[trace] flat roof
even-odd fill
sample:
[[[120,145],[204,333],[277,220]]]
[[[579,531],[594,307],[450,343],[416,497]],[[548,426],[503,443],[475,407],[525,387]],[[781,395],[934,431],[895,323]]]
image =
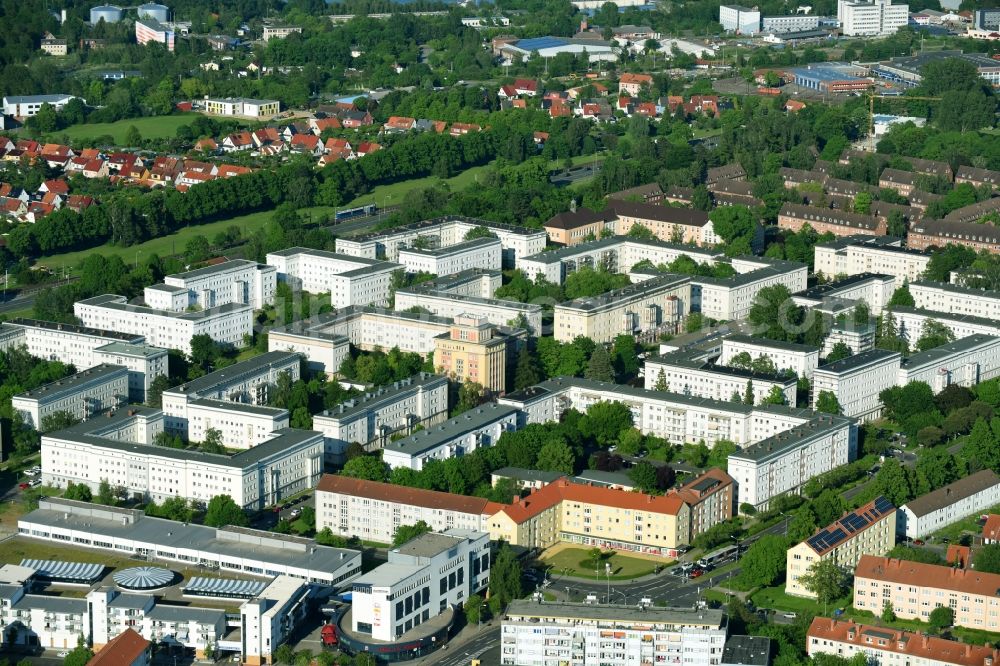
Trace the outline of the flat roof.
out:
[[[119,342],[114,342],[99,347],[94,351],[138,358],[153,358],[167,355],[169,350],[145,344],[131,344]]]
[[[417,432],[403,439],[385,444],[385,450],[413,456],[438,447],[451,440],[518,412],[517,408],[496,403],[487,403],[452,418],[447,421]]]
[[[560,308],[587,311],[594,311],[610,306],[624,305],[628,300],[634,297],[640,297],[650,292],[662,289],[668,289],[691,283],[692,279],[690,276],[664,273],[650,279],[592,297],[583,297],[560,303],[555,306],[556,310]]]
[[[80,335],[103,338],[131,343],[138,343],[144,340],[144,336],[115,331],[88,327],[84,326],[26,318],[15,318],[3,323],[4,326],[14,326],[24,328],[35,328],[54,331],[60,331]]]
[[[657,356],[647,358],[647,363],[657,363],[686,368],[692,370],[707,372],[749,379],[756,379],[786,385],[793,385],[798,381],[793,377],[788,377],[776,374],[764,373],[727,366],[717,365],[701,357],[705,355],[698,350],[688,348],[674,351]]]
[[[642,608],[633,605],[607,604],[593,604],[562,602],[537,602],[532,600],[514,599],[507,608],[507,616],[520,616],[544,618],[619,621],[623,623],[658,623],[676,625],[688,625],[721,628],[725,626],[725,613],[720,609],[706,609],[694,610],[683,608],[668,608],[652,606]]]
[[[855,421],[854,419],[837,415],[817,413],[813,419],[767,438],[738,451],[729,457],[732,458],[762,462],[781,456],[787,452],[821,436],[825,436],[829,431],[841,428]]]
[[[842,279],[826,284],[819,285],[794,294],[795,297],[798,297],[821,300],[826,297],[837,295],[840,291],[851,289],[863,283],[876,281],[883,282],[892,282],[895,280],[894,276],[889,275],[864,272],[846,277]]]
[[[224,305],[197,311],[186,311],[178,312],[137,305],[128,303],[123,295],[105,294],[77,301],[77,303],[96,307],[103,307],[124,312],[143,314],[186,320],[196,320],[208,319],[217,315],[242,311],[252,311],[252,306],[236,303],[229,303]]]
[[[287,409],[241,403],[237,403],[221,400],[205,398],[201,398],[188,403],[192,406],[226,410],[228,411],[248,413],[262,416],[277,417],[289,414]]]
[[[909,313],[934,319],[964,323],[972,325],[988,326],[1000,331],[1000,322],[994,319],[972,315],[957,313],[951,313],[907,306],[897,306],[889,308],[891,312],[897,312],[905,314]]]
[[[518,467],[507,466],[494,470],[491,474],[499,477],[527,481],[546,483],[551,483],[565,475],[561,473],[527,469]]]
[[[81,386],[97,381],[110,381],[117,376],[124,376],[127,380],[128,372],[127,367],[105,363],[93,367],[70,376],[44,385],[34,389],[17,394],[13,397],[34,400],[54,400],[66,395],[78,392]]]
[[[397,401],[401,395],[418,391],[426,387],[446,385],[448,379],[444,376],[425,372],[420,372],[412,376],[374,389],[361,395],[352,397],[345,400],[332,408],[324,410],[316,415],[326,417],[345,419],[349,419],[357,415],[367,414],[371,411],[387,404],[391,404]]]
[[[723,345],[727,341],[731,341],[737,343],[754,345],[762,347],[771,348],[800,353],[809,353],[818,352],[819,348],[815,346],[774,340],[766,338],[756,337],[740,333],[732,333],[722,338]]]
[[[450,223],[457,223],[470,224],[474,226],[482,226],[492,230],[498,230],[509,233],[514,233],[526,236],[545,236],[546,232],[542,229],[535,229],[526,227],[495,222],[481,219],[455,215],[451,215],[425,220],[411,224],[393,228],[385,231],[366,234],[346,239],[338,239],[338,243],[342,241],[349,243],[357,243],[406,235],[423,230],[431,230]]]
[[[263,268],[274,268],[264,264],[260,264],[254,261],[242,259],[233,259],[214,265],[195,269],[183,272],[167,275],[165,279],[171,279],[187,280],[229,271],[252,267]]]
[[[626,236],[611,236],[604,238],[546,251],[525,257],[518,261],[552,264],[561,262],[565,259],[603,249],[616,248],[623,245],[636,245],[645,247],[675,250],[693,257],[722,257],[722,253],[687,244],[673,243],[656,240],[637,239]]]
[[[925,351],[915,353],[901,362],[901,368],[911,371],[927,366],[940,364],[946,359],[955,355],[964,354],[984,346],[993,344],[1000,343],[1000,337],[983,334],[974,334]]]
[[[439,533],[429,532],[418,536],[391,550],[390,553],[396,553],[407,556],[421,558],[430,558],[457,546],[467,540],[463,538]]]
[[[895,358],[902,358],[900,353],[881,349],[873,348],[827,364],[819,366],[814,372],[818,372],[840,374],[859,369],[868,365],[883,363]]]
[[[766,666],[771,662],[772,639],[764,636],[732,635],[726,641],[720,663],[729,666]]]
[[[429,565],[423,564],[410,564],[386,562],[353,580],[352,584],[356,589],[361,586],[382,587],[391,587],[411,577],[424,570]]]
[[[499,238],[492,238],[482,237],[439,248],[431,248],[425,249],[412,247],[400,248],[399,253],[408,253],[436,257],[443,257],[469,251],[481,247],[497,245],[501,245]]]

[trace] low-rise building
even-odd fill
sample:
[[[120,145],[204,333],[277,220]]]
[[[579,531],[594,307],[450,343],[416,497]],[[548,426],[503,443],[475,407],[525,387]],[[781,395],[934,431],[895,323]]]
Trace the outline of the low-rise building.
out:
[[[240,608],[241,631],[239,636],[241,661],[252,666],[275,662],[274,654],[278,647],[288,640],[310,614],[311,597],[319,595],[316,587],[294,576],[280,575],[275,578],[255,597],[243,603]]]
[[[430,428],[418,431],[405,438],[387,442],[383,450],[383,460],[391,468],[403,467],[420,471],[429,460],[443,460],[468,454],[480,448],[493,446],[504,432],[516,430],[518,425],[517,408],[493,403],[487,403]]]
[[[1000,337],[980,334],[974,334],[925,351],[916,353],[903,360],[898,375],[897,384],[902,387],[913,380],[927,383],[935,394],[952,384],[969,387],[992,378],[1000,374]]]
[[[812,382],[812,405],[815,409],[822,392],[830,392],[837,400],[843,415],[864,420],[875,419],[884,408],[878,395],[884,390],[896,385],[902,361],[901,353],[878,349],[870,349],[837,361],[820,366],[814,371]]]
[[[443,248],[426,248],[406,247],[399,250],[398,261],[410,273],[424,272],[436,275],[449,275],[472,269],[500,270],[502,266],[502,246],[499,239],[484,237],[466,241]]]
[[[710,666],[719,663],[726,641],[727,628],[723,611],[707,609],[697,610],[662,608],[658,607],[515,600],[508,607],[502,622],[500,650],[501,665],[514,665],[532,663],[541,666],[559,666],[566,663],[599,663],[610,658],[601,655],[613,655],[622,663],[638,663],[642,660],[659,663],[683,663],[692,666]]]
[[[732,635],[727,639],[720,662],[720,666],[770,666],[774,655],[774,649],[770,638],[759,636]]]
[[[606,233],[614,233],[614,226],[615,216],[609,211],[595,211],[585,208],[578,209],[574,206],[570,210],[559,213],[551,218],[544,224],[544,228],[551,242],[565,246],[571,246],[597,239]]]
[[[802,580],[803,576],[810,573],[813,566],[820,562],[831,561],[845,570],[853,571],[862,555],[885,555],[895,546],[897,508],[882,496],[843,516],[830,525],[821,529],[804,541],[790,548],[786,555],[786,593],[796,596],[816,598],[816,593],[808,589]]]
[[[495,487],[498,482],[507,479],[514,481],[519,489],[537,490],[563,477],[563,473],[555,472],[549,472],[516,467],[504,467],[491,472],[491,485]]]
[[[737,333],[728,335],[722,341],[721,354],[717,362],[724,366],[730,365],[734,357],[747,353],[752,359],[765,358],[770,359],[777,371],[793,371],[799,377],[810,378],[819,363],[819,348],[809,345],[776,341]]]
[[[23,119],[36,115],[43,105],[49,104],[57,111],[61,110],[69,101],[77,97],[66,94],[48,94],[46,95],[10,96],[3,96],[3,115]]]
[[[247,98],[212,98],[204,100],[205,112],[212,115],[248,117],[263,120],[268,120],[280,113],[280,102],[276,100],[253,99]]]
[[[87,666],[147,666],[152,663],[152,643],[130,627],[111,640],[99,649],[95,644],[96,652],[91,660],[87,662]]]
[[[57,413],[65,413],[78,420],[86,420],[106,410],[114,410],[119,406],[127,403],[129,394],[128,369],[119,365],[101,364],[68,377],[16,395],[12,399],[12,409],[20,415],[25,425],[35,429],[43,429],[47,418]]]
[[[928,253],[901,247],[901,239],[890,237],[847,236],[831,242],[818,244],[814,248],[815,271],[829,277],[855,275],[861,273],[871,273],[893,275],[900,286],[905,281],[913,282],[920,279],[926,269],[931,257]]]
[[[392,274],[402,268],[401,264],[299,247],[294,247],[268,254],[266,258],[267,264],[277,269],[278,279],[287,283],[293,288],[314,294],[330,293],[331,305],[337,309],[352,306],[387,306],[392,285]]]
[[[387,562],[364,574],[353,582],[351,610],[351,627],[354,632],[382,641],[392,641],[450,608],[462,607],[470,597],[483,591],[489,582],[490,566],[490,536],[483,532],[452,528],[441,533],[425,533],[389,551]]]
[[[273,266],[246,260],[232,260],[215,265],[166,276],[163,283],[144,288],[144,300],[149,307],[162,310],[183,311],[193,307],[208,309],[232,303],[248,305],[257,310],[267,305],[273,305],[277,280],[277,272]]]
[[[442,376],[422,372],[414,376],[351,398],[313,416],[313,428],[323,433],[325,442],[325,461],[330,464],[342,463],[348,445],[354,442],[379,449],[384,447],[395,434],[410,435],[418,426],[427,429],[447,419],[448,409],[448,380]]]
[[[887,603],[891,604],[895,615],[902,620],[917,620],[928,622],[930,614],[937,606],[950,607],[954,612],[953,626],[996,632],[999,623],[993,614],[1000,603],[995,592],[1000,588],[1000,575],[967,569],[873,556],[863,555],[854,571],[854,608],[879,615]]]
[[[1000,478],[990,469],[979,471],[936,490],[927,493],[902,505],[897,523],[897,531],[908,538],[913,539],[925,536],[965,518],[980,513],[986,509],[1000,504]]]
[[[958,167],[955,176],[955,184],[968,183],[978,188],[984,186],[988,186],[994,189],[1000,186],[1000,172],[966,165],[962,165]]]

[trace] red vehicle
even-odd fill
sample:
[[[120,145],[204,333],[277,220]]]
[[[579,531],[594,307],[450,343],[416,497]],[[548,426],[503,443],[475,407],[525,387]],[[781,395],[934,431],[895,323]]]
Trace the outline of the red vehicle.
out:
[[[29,488],[30,484],[26,482],[22,482],[18,486],[20,490],[25,490]]]
[[[701,577],[705,572],[701,568],[696,568],[689,573],[689,578],[693,579]]]
[[[926,545],[924,541],[920,539],[915,539],[914,541],[913,539],[913,544],[917,546],[921,546]]]

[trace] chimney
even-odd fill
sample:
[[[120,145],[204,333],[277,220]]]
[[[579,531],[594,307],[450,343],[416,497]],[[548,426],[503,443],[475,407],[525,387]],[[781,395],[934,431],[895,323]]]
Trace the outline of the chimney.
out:
[[[588,22],[586,18],[585,18],[581,20],[580,27],[580,31],[582,32],[587,30],[588,28]]]

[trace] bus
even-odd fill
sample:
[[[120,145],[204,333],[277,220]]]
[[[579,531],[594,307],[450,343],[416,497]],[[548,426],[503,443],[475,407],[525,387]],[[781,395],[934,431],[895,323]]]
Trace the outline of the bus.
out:
[[[361,217],[374,215],[377,209],[376,204],[372,203],[344,210],[340,210],[335,213],[335,221],[338,222],[348,220],[357,217]]]
[[[746,549],[742,546],[731,545],[707,555],[699,560],[698,564],[703,567],[707,565],[713,568],[738,559],[739,554]]]

